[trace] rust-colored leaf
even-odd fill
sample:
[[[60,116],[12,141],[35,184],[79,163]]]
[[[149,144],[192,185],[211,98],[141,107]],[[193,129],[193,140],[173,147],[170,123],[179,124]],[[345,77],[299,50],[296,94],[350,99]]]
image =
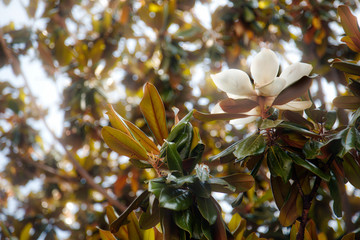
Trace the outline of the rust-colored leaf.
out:
[[[106,230],[99,229],[101,239],[104,240],[116,240],[116,239],[112,234],[110,231],[106,231]]]
[[[142,160],[146,160],[148,157],[146,152],[144,148],[141,146],[133,139],[129,136],[117,129],[110,127],[106,126],[102,129],[101,133],[106,143],[111,149],[115,151],[121,155],[127,156],[131,158],[134,158]]]
[[[341,21],[341,23],[347,36],[349,36],[354,44],[354,45],[359,46],[360,46],[360,33],[358,24],[357,19],[352,13],[349,7],[345,5],[342,5],[338,7],[338,13],[340,17]]]
[[[157,141],[161,146],[164,142],[164,139],[168,138],[168,133],[166,120],[165,109],[161,98],[155,86],[147,82],[144,87],[144,94],[143,98],[140,103],[140,107],[141,111],[145,118],[149,127],[154,135]]]
[[[193,117],[201,121],[206,121],[225,120],[230,120],[234,119],[241,118],[249,117],[249,115],[238,113],[219,113],[215,114],[203,113],[196,110],[194,110]]]
[[[354,96],[338,96],[340,97],[336,97],[333,101],[333,103],[336,107],[340,108],[351,109],[356,109],[360,107],[360,97]]]
[[[302,96],[309,88],[311,86],[312,80],[310,77],[304,76],[299,80],[282,91],[275,99],[273,103],[273,105],[282,105]]]
[[[226,112],[229,113],[242,113],[247,112],[259,105],[257,102],[250,99],[234,99],[228,98],[219,102],[220,107]]]

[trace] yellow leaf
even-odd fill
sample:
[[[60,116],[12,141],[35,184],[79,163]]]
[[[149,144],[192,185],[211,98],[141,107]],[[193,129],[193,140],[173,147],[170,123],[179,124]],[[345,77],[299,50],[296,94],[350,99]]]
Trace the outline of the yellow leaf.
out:
[[[312,25],[317,29],[321,29],[321,28],[322,24],[321,26],[321,21],[319,17],[314,17],[312,20]]]
[[[100,39],[96,41],[94,45],[90,51],[89,55],[92,61],[92,63],[93,65],[97,63],[101,58],[103,52],[106,46],[105,47],[104,39]]]
[[[166,120],[165,109],[161,98],[155,86],[147,82],[144,87],[144,94],[143,98],[140,103],[140,107],[141,111],[145,118],[149,127],[154,135],[157,141],[161,146],[164,142],[164,139],[168,138],[168,133]]]
[[[199,129],[197,127],[193,127],[193,137],[191,145],[191,148],[189,149],[193,150],[199,142],[200,140]]]
[[[241,216],[237,213],[235,213],[232,217],[228,225],[229,231],[230,229],[231,233],[233,233],[237,230],[240,225],[242,219]]]
[[[154,228],[150,228],[150,229],[145,230],[143,234],[143,239],[146,240],[155,240],[155,233]]]
[[[134,240],[141,240],[143,235],[143,230],[140,229],[139,223],[137,218],[134,212],[131,212],[128,216],[127,220],[130,222],[127,225],[128,229],[129,239]]]
[[[22,230],[20,236],[20,240],[26,240],[30,239],[30,231],[32,227],[32,224],[31,223],[27,223],[23,229]]]
[[[120,154],[131,158],[135,158],[141,160],[147,160],[148,158],[146,151],[136,141],[129,136],[117,129],[110,127],[106,126],[102,129],[101,133],[103,137],[106,144],[113,150]]]
[[[101,239],[104,240],[116,240],[116,239],[112,234],[110,231],[106,231],[106,230],[99,229]]]
[[[322,232],[318,234],[318,240],[328,240],[326,234],[323,232]]]
[[[122,118],[120,118],[113,108],[111,104],[109,104],[107,109],[109,110],[105,113],[108,115],[110,122],[112,126],[113,127],[121,131],[129,136],[131,136],[131,134],[129,130],[125,124]]]

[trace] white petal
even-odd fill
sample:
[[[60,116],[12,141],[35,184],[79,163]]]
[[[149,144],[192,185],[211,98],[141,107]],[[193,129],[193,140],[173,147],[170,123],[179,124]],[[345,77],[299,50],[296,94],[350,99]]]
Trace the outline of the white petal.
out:
[[[284,88],[286,84],[286,80],[285,80],[282,78],[275,78],[274,81],[269,84],[259,88],[257,88],[261,96],[277,96]]]
[[[298,62],[299,63],[294,63],[289,66],[281,73],[280,78],[282,78],[286,80],[286,84],[285,88],[302,78],[304,76],[305,76],[309,75],[313,68],[312,65],[304,63]]]
[[[235,125],[244,125],[252,122],[256,120],[259,116],[249,116],[251,117],[242,118],[234,119],[229,121],[230,124]]]
[[[211,111],[211,114],[221,113],[225,113],[220,106],[220,105],[218,102]]]
[[[278,59],[276,55],[272,50],[268,49],[262,49],[254,58],[251,64],[251,66],[250,70],[255,83],[256,87],[261,87],[268,84],[272,82],[277,75],[279,67],[279,64]]]
[[[243,71],[235,69],[229,69],[214,75],[211,75],[211,77],[217,87],[223,91],[229,93],[234,94],[240,96],[247,96],[256,95],[256,94],[250,81],[250,79],[248,75]]]
[[[282,110],[300,111],[304,110],[311,107],[312,103],[311,101],[300,101],[294,100],[282,105],[274,105],[275,108]]]

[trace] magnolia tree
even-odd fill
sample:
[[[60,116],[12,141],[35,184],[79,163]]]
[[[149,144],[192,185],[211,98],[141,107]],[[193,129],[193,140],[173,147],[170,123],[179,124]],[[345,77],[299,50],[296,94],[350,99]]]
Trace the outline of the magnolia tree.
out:
[[[150,83],[145,84],[143,97],[140,103],[140,109],[153,136],[148,136],[133,124],[119,115],[109,106],[107,114],[112,125],[102,128],[102,136],[108,146],[119,154],[129,157],[132,164],[140,168],[153,168],[158,177],[146,181],[146,188],[121,215],[117,216],[113,208],[108,207],[106,213],[109,221],[110,231],[101,230],[103,239],[261,239],[246,226],[246,220],[235,213],[228,224],[224,221],[220,204],[214,197],[214,191],[236,196],[231,205],[235,208],[242,203],[244,196],[250,197],[250,192],[260,188],[255,180],[260,177],[266,177],[271,187],[272,196],[266,196],[264,200],[273,200],[280,212],[278,219],[282,227],[291,227],[289,239],[324,239],[323,233],[319,233],[309,213],[314,210],[314,202],[320,192],[326,192],[332,200],[332,211],[337,218],[343,217],[341,195],[347,180],[356,188],[360,188],[360,167],[359,163],[360,137],[360,85],[357,79],[360,74],[360,67],[353,63],[335,60],[333,66],[354,76],[350,78],[348,87],[354,95],[336,97],[334,101],[335,106],[357,110],[350,113],[350,122],[346,125],[336,125],[336,112],[316,108],[312,100],[309,90],[315,74],[311,76],[312,68],[311,64],[298,62],[290,65],[279,74],[279,60],[272,50],[265,48],[254,56],[250,66],[251,78],[245,71],[234,69],[226,70],[211,76],[216,86],[229,96],[215,105],[211,113],[205,113],[195,110],[189,112],[180,120],[178,110],[174,109],[174,125],[169,128],[163,102],[156,88]],[[200,130],[191,123],[198,121],[221,121],[230,119],[230,124],[235,125],[251,124],[255,126],[244,138],[233,143],[218,154],[205,159],[202,154],[207,147],[201,140]],[[346,6],[340,6],[339,13],[347,35],[344,39],[352,50],[360,52],[360,33],[356,20]],[[220,177],[212,176],[207,163],[216,160],[221,164],[232,161],[243,166],[243,171]],[[341,239],[358,239],[360,235],[354,232],[346,235]]]
[[[338,240],[360,239],[360,67],[358,62],[360,51],[360,33],[357,20],[351,10],[360,7],[356,1],[348,0],[307,1],[303,0],[254,1],[176,0],[139,1],[131,0],[74,1],[42,0],[20,1],[0,0],[0,9],[5,9],[1,22],[9,20],[0,30],[0,239],[136,239],[214,239]],[[19,10],[18,14],[6,14],[12,6]],[[55,99],[59,106],[48,104]],[[343,28],[345,35],[339,40]]]

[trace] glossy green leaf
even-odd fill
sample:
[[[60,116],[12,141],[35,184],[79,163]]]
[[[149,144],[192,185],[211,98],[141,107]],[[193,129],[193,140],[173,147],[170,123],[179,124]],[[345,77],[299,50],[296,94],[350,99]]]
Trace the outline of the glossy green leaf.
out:
[[[343,166],[346,178],[347,178],[352,185],[359,189],[360,189],[360,166],[359,164],[353,157],[350,153],[348,153],[344,155],[343,160]]]
[[[241,140],[234,143],[218,154],[210,157],[209,158],[210,161],[213,161],[226,156],[233,153],[235,151],[236,147],[241,141]]]
[[[260,129],[264,129],[273,128],[277,126],[284,121],[282,120],[275,120],[267,119],[263,119],[260,126]]]
[[[196,219],[194,219],[192,211],[189,209],[182,211],[177,211],[173,213],[173,218],[176,225],[180,228],[188,232],[190,236],[191,237],[192,237],[193,227],[194,221],[199,221]]]
[[[210,225],[213,225],[216,221],[217,217],[217,213],[216,208],[214,205],[213,201],[209,198],[196,197],[196,200],[198,208],[202,216],[207,220]]]
[[[198,143],[195,148],[191,151],[190,156],[189,158],[185,159],[182,161],[182,165],[183,171],[189,174],[193,171],[196,165],[197,164],[201,162],[201,158],[205,149],[205,145],[201,143]]]
[[[213,239],[211,231],[211,227],[208,222],[203,220],[202,222],[201,220],[201,228],[203,235],[206,238],[204,239],[211,240]]]
[[[160,197],[161,190],[167,187],[167,185],[164,178],[156,178],[158,179],[153,179],[149,181],[148,187],[148,191],[152,193],[158,198]]]
[[[302,158],[295,154],[290,153],[290,155],[295,164],[296,164],[303,167],[321,178],[326,181],[328,182],[330,179],[330,175],[325,173],[318,167],[314,164]]]
[[[153,204],[149,204],[148,209],[147,207],[146,212],[143,212],[140,216],[139,221],[139,225],[141,229],[148,229],[154,227],[159,223],[160,219],[160,212],[159,203],[157,199],[154,199],[154,200]]]
[[[180,175],[183,175],[182,166],[182,160],[177,150],[177,147],[175,143],[171,142],[167,142],[166,155],[165,160],[167,163],[168,167],[170,171],[174,171],[178,173],[180,173]]]
[[[359,133],[355,127],[348,127],[340,133],[341,137],[341,143],[344,149],[344,151],[339,155],[343,156],[346,153],[352,149],[356,148],[357,143],[360,138],[360,134]]]
[[[205,198],[209,198],[211,195],[211,188],[208,182],[204,182],[200,181],[198,178],[193,182],[195,183],[190,184],[189,187],[192,190],[193,194],[199,197]]]
[[[351,119],[349,123],[349,126],[354,126],[358,118],[359,120],[360,116],[360,109],[358,109],[352,114]]]
[[[342,207],[341,196],[340,191],[338,186],[338,182],[334,174],[331,174],[331,177],[329,183],[328,181],[328,185],[330,192],[331,197],[333,201],[332,207],[333,211],[337,217],[341,218],[342,216]]]
[[[193,136],[194,134],[192,125],[188,122],[189,123],[186,123],[182,133],[176,138],[175,138],[173,142],[176,144],[177,150],[178,151],[181,158],[181,159],[185,159],[191,157],[189,156],[190,152],[192,143]]]
[[[154,135],[157,142],[161,145],[164,143],[164,139],[168,138],[168,133],[164,105],[160,96],[155,86],[147,82],[144,87],[144,94],[143,98],[140,103],[140,107],[141,111],[144,116],[149,127]]]
[[[270,147],[267,154],[267,159],[269,168],[272,175],[281,177],[284,183],[285,183],[290,179],[291,175],[292,165],[292,161],[288,154],[279,147],[277,145],[273,145],[275,146]]]
[[[221,178],[210,178],[207,182],[209,183],[212,191],[217,192],[229,193],[234,193],[236,190],[236,188],[223,179]]]
[[[304,146],[303,151],[303,152],[305,155],[306,159],[313,159],[317,158],[317,156],[321,154],[321,150],[320,149],[323,145],[322,143],[311,139],[309,141],[308,140]]]
[[[234,154],[239,160],[243,159],[248,156],[255,155],[257,155],[263,153],[266,147],[266,142],[262,134],[255,134],[248,137],[243,140],[237,145],[235,149]]]
[[[299,126],[295,124],[288,122],[283,122],[277,126],[279,127],[277,128],[282,128],[286,130],[293,131],[300,133],[306,136],[314,137],[318,137],[318,134],[317,134]]]
[[[335,123],[337,118],[337,114],[336,111],[328,111],[326,114],[326,119],[325,124],[324,126],[326,130],[331,130],[331,129]]]
[[[118,153],[118,154],[142,160],[147,160],[148,158],[147,154],[144,148],[137,142],[129,136],[121,131],[117,129],[111,127],[105,126],[104,128],[103,126],[101,133],[106,143],[110,148]]]
[[[190,192],[186,190],[169,187],[165,188],[161,191],[159,199],[159,203],[160,207],[161,207],[177,211],[184,210],[188,208],[192,205],[193,199],[192,201],[192,196]]]
[[[176,125],[172,127],[171,131],[169,134],[167,139],[165,139],[169,142],[172,142],[181,135],[184,131],[184,129],[191,119],[193,115],[193,111],[190,111],[187,115],[180,120]]]

